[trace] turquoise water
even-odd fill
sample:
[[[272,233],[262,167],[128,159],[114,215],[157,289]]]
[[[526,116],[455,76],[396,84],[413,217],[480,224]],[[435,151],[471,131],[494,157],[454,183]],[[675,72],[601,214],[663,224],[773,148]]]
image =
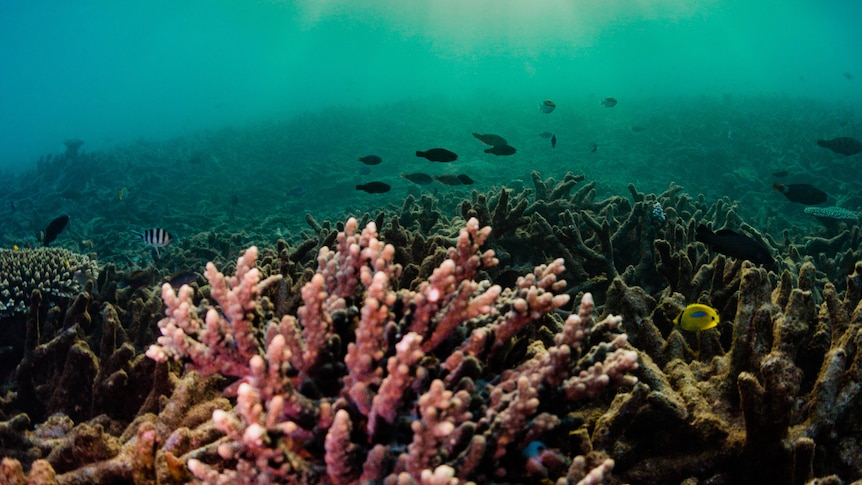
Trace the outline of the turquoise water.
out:
[[[527,118],[542,99],[571,100],[559,112],[587,110],[577,102],[611,96],[621,99],[620,110],[635,106],[647,112],[658,107],[645,104],[647,100],[684,109],[702,96],[777,96],[780,104],[801,96],[856,109],[862,99],[862,59],[860,55],[862,6],[857,2],[760,1],[702,2],[668,1],[363,1],[287,2],[270,1],[29,2],[4,0],[0,4],[0,107],[0,162],[4,168],[27,168],[41,155],[62,150],[61,140],[74,137],[86,140],[86,150],[100,150],[140,139],[161,140],[202,130],[291,117],[336,106],[382,107],[380,117],[399,118],[400,113],[385,108],[389,103],[440,96],[463,103],[468,112],[480,111],[483,105],[470,105],[477,99],[495,99]]]

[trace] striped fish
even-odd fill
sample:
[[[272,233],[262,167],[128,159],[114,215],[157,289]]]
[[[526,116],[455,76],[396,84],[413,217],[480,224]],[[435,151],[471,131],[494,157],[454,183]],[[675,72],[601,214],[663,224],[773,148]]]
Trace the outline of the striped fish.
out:
[[[133,232],[136,235],[141,238],[144,245],[152,247],[157,256],[159,253],[159,249],[167,246],[171,243],[173,238],[170,233],[163,229],[159,228],[152,228],[144,231],[143,233]]]

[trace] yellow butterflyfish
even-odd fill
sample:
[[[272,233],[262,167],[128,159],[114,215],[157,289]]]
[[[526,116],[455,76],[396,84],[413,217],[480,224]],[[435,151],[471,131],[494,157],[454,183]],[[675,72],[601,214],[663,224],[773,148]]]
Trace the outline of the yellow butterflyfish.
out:
[[[715,327],[719,322],[719,316],[717,311],[713,308],[703,304],[690,304],[685,309],[674,321],[674,324],[685,330],[692,331],[700,331]]]

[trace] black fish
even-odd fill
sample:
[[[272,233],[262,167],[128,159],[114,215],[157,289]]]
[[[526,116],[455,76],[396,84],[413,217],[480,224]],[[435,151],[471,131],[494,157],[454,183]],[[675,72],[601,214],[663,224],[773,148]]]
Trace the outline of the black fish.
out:
[[[502,272],[496,277],[493,280],[493,284],[499,285],[503,288],[514,288],[517,282],[517,279],[522,275],[521,272],[517,271],[513,269],[507,269]]]
[[[782,170],[778,171],[771,174],[775,177],[784,177],[788,175],[790,171],[786,170]]]
[[[504,156],[511,155],[517,152],[514,147],[507,145],[497,145],[483,151],[486,153],[491,153],[500,156]]]
[[[617,100],[615,98],[611,97],[607,97],[600,101],[601,105],[607,108],[611,108],[615,106],[617,104]]]
[[[557,140],[555,135],[552,135],[552,136],[550,140],[552,148],[555,148]]]
[[[792,202],[808,205],[816,205],[821,204],[827,201],[828,195],[821,190],[809,184],[785,184],[775,183],[773,187],[775,190],[781,192],[786,198]]]
[[[421,185],[425,185],[429,184],[433,182],[433,178],[429,175],[424,173],[410,173],[406,174],[400,174],[401,177],[406,179],[414,183]]]
[[[493,146],[502,145],[507,145],[507,141],[502,137],[498,135],[492,134],[480,134],[475,132],[471,134],[483,143],[487,145]]]
[[[137,289],[143,288],[150,285],[154,281],[153,275],[149,272],[141,270],[136,270],[128,275],[124,275],[120,282],[120,287],[131,287]]]
[[[703,225],[699,225],[696,230],[696,240],[705,243],[713,250],[721,254],[735,258],[748,260],[756,264],[765,266],[768,269],[777,269],[775,262],[767,248],[759,242],[745,235],[737,233],[731,230],[725,229],[714,232]]]
[[[361,190],[371,194],[379,193],[383,193],[387,192],[391,190],[391,186],[385,183],[376,181],[364,184],[356,185],[356,190]]]
[[[590,151],[592,152],[596,152],[598,148],[597,144],[595,142],[591,142],[593,143],[590,143]]]
[[[165,282],[170,284],[173,288],[178,288],[184,285],[190,285],[196,281],[198,275],[191,271],[185,270],[181,270],[169,276],[165,281]]]
[[[51,221],[45,230],[42,240],[44,246],[47,246],[56,239],[59,234],[63,231],[68,224],[70,219],[68,215],[62,215]]]
[[[827,148],[834,152],[848,156],[851,156],[856,154],[862,152],[862,143],[854,138],[850,137],[840,137],[829,140],[818,140],[817,144],[821,147]]]
[[[456,176],[461,180],[462,184],[467,185],[472,185],[474,182],[468,175],[464,174],[460,174]]]
[[[382,158],[378,156],[374,155],[366,155],[368,156],[359,157],[358,160],[364,164],[369,165],[377,165],[382,162]]]
[[[425,158],[433,162],[451,162],[457,160],[458,156],[453,152],[443,148],[434,148],[424,151],[416,151],[416,156]]]
[[[159,248],[168,246],[172,241],[172,235],[165,230],[160,228],[146,229],[143,233],[132,232],[139,237],[140,237],[145,246],[151,246],[153,249],[153,254],[155,260],[159,254]]]
[[[442,175],[436,175],[432,177],[439,182],[444,185],[451,186],[455,186],[462,185],[462,181],[457,175],[447,174]]]

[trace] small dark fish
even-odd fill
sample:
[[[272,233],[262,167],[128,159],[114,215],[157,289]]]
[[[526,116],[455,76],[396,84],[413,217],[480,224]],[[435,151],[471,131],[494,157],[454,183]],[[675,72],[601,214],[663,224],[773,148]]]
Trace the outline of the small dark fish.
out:
[[[555,148],[557,141],[556,137],[557,136],[553,135],[550,140],[552,148]]]
[[[550,114],[556,108],[556,104],[551,100],[550,99],[546,99],[546,100],[539,104],[539,110],[546,114]]]
[[[632,132],[636,132],[636,133],[645,131],[646,129],[645,127],[637,125],[634,125],[630,128]]]
[[[433,182],[434,179],[429,175],[424,173],[409,173],[407,174],[400,174],[401,177],[406,179],[414,183],[421,185],[427,185]]]
[[[614,97],[608,97],[603,99],[600,102],[601,105],[607,108],[611,108],[617,105],[617,101]]]
[[[359,157],[358,160],[364,164],[369,165],[377,165],[382,162],[382,158],[378,156],[374,155],[366,155],[368,156]]]
[[[772,173],[772,176],[777,177],[784,177],[788,175],[790,171],[786,170],[782,170]]]
[[[297,186],[292,188],[286,192],[286,195],[295,197],[298,196],[304,195],[306,193],[306,189],[302,187]]]
[[[10,206],[12,211],[14,212],[16,209],[15,203],[14,200],[10,200]]]
[[[456,176],[461,180],[462,184],[467,185],[472,185],[474,182],[472,178],[465,174],[460,174]]]
[[[356,190],[361,190],[373,194],[379,193],[383,193],[387,192],[391,190],[391,186],[385,183],[376,181],[364,184],[356,185]]]
[[[849,72],[846,72],[846,71],[842,73],[844,77],[848,80],[852,80],[853,79],[853,75]]]
[[[781,192],[786,198],[792,202],[808,205],[816,205],[821,204],[827,201],[828,197],[826,193],[810,184],[784,184],[776,183],[772,186],[775,190]]]
[[[160,228],[152,228],[144,231],[144,233],[132,232],[140,238],[145,246],[149,246],[153,248],[154,259],[157,259],[159,253],[159,249],[168,246],[172,241],[172,235],[165,230]]]
[[[141,270],[137,270],[121,278],[120,285],[122,287],[129,287],[137,289],[143,288],[150,285],[154,281],[153,275],[149,272]]]
[[[595,142],[591,142],[593,143],[590,143],[590,151],[592,152],[596,152],[598,148],[597,144]]]
[[[724,255],[739,259],[746,259],[755,264],[762,265],[769,269],[777,269],[775,262],[767,248],[759,242],[745,235],[737,233],[731,230],[725,229],[714,232],[703,225],[699,225],[696,230],[696,240],[705,243],[713,250]]]
[[[433,162],[453,162],[459,157],[453,152],[443,148],[433,148],[425,151],[416,151],[416,156],[425,158]]]
[[[457,175],[449,174],[442,175],[436,175],[432,177],[439,182],[444,185],[451,186],[455,186],[462,185],[462,181]]]
[[[549,132],[544,132],[540,133],[537,135],[543,138],[549,138],[554,135],[553,133]]]
[[[62,215],[51,221],[45,230],[42,239],[43,245],[47,247],[50,243],[54,241],[61,232],[65,229],[68,224],[70,219],[68,215]]]
[[[817,144],[821,147],[827,148],[834,152],[848,156],[851,156],[856,154],[862,152],[862,143],[854,138],[850,137],[840,137],[829,140],[818,140]]]
[[[176,272],[168,277],[165,282],[170,284],[172,287],[176,288],[180,287],[184,285],[190,285],[196,281],[198,276],[197,274],[191,271],[185,270],[181,270]]]
[[[239,199],[238,195],[234,194],[230,196],[230,205],[233,206],[237,206],[239,201]]]
[[[517,271],[513,269],[507,269],[502,272],[493,279],[493,283],[502,287],[503,288],[514,288],[517,282],[517,279],[522,275],[521,272]]]
[[[507,145],[507,141],[502,137],[498,135],[492,134],[480,134],[475,132],[471,134],[483,143],[487,145],[493,146],[502,145]]]
[[[507,156],[516,153],[516,149],[514,147],[507,145],[497,145],[483,151],[486,153],[491,153],[495,155],[502,156]]]

